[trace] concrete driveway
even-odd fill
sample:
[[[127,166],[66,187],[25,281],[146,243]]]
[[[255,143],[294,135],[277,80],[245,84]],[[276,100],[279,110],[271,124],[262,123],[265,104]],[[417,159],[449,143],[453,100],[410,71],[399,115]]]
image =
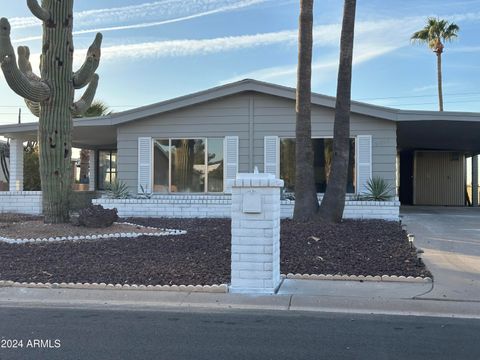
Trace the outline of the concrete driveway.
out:
[[[425,251],[421,255],[424,261],[434,276],[434,285],[431,291],[419,297],[442,300],[480,301],[480,208],[432,207],[401,207],[401,222],[406,225],[407,231],[415,235],[415,245]]]

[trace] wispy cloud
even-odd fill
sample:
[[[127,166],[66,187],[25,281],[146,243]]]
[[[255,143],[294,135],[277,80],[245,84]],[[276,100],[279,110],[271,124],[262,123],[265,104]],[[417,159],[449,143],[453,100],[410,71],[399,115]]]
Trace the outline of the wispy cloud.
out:
[[[231,78],[223,80],[220,84],[223,84],[247,78],[251,78],[266,81],[271,81],[287,85],[292,85],[294,84],[297,71],[297,64],[292,65],[271,67],[261,69],[246,73],[241,74]],[[398,47],[385,45],[383,47],[376,44],[369,44],[365,44],[357,45],[354,52],[353,64],[357,65],[398,49]],[[313,73],[312,80],[314,83],[322,80],[327,75],[335,74],[335,71],[338,67],[338,60],[334,59],[331,55],[323,58],[312,63],[312,69]]]
[[[412,89],[412,92],[419,93],[426,92],[434,90],[436,91],[438,87],[438,85],[436,84],[429,84],[431,85],[422,86]],[[457,86],[461,86],[462,84],[457,83],[453,82],[445,82],[441,85],[444,89],[449,88],[453,88]]]
[[[111,8],[97,9],[79,12],[75,14],[75,27],[80,30],[74,31],[74,35],[100,32],[116,31],[154,27],[193,19],[215,14],[233,11],[272,1],[273,0],[165,0],[135,5]],[[17,17],[10,20],[13,29],[19,29],[27,28],[40,25],[40,21],[33,17]],[[40,39],[41,37],[37,35],[15,39],[12,41],[15,43],[31,41]],[[130,23],[135,20],[137,23]],[[119,23],[123,25],[114,25]]]

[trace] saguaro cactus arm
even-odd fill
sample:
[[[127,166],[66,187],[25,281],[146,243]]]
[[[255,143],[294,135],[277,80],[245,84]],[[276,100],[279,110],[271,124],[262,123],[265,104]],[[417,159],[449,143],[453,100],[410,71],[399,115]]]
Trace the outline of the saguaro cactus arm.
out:
[[[49,11],[48,11],[38,4],[37,0],[27,0],[27,5],[34,16],[43,21],[46,21],[50,19],[50,15]]]
[[[94,74],[86,90],[83,95],[78,101],[73,104],[72,112],[73,116],[79,116],[83,114],[91,105],[95,96],[96,91],[98,84],[99,76],[96,74]]]
[[[38,102],[34,102],[26,99],[25,100],[26,105],[30,111],[35,117],[39,117],[40,115],[40,105]]]
[[[20,70],[29,80],[33,80],[40,81],[41,79],[40,77],[33,72],[31,64],[29,59],[30,55],[30,51],[28,46],[20,46],[17,48],[18,58],[18,65]]]
[[[17,66],[15,53],[10,38],[10,24],[6,18],[0,18],[0,64],[6,80],[13,91],[26,99],[37,102],[46,101],[50,95],[50,88],[43,82],[36,80],[30,80]]]
[[[29,59],[30,55],[30,51],[28,46],[19,46],[17,50],[18,56],[18,65],[20,70],[29,80],[40,81],[40,77],[33,72],[31,64]],[[25,102],[28,108],[34,116],[39,117],[40,111],[40,103],[36,102],[25,99]]]
[[[75,89],[79,89],[87,85],[91,80],[95,72],[99,65],[101,54],[102,33],[97,33],[95,39],[90,47],[89,47],[85,61],[81,68],[73,74],[73,83]]]

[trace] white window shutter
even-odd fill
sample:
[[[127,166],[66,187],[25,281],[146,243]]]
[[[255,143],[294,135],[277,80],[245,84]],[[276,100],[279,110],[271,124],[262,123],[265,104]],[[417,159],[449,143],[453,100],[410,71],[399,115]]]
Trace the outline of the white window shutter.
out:
[[[238,136],[226,136],[224,140],[224,164],[225,162],[224,170],[224,193],[231,193],[231,187],[228,186],[228,180],[235,180],[238,172],[238,154],[239,140]]]
[[[372,135],[358,135],[356,139],[356,148],[357,170],[356,176],[357,184],[357,194],[364,194],[367,190],[366,186],[368,182],[372,177]]]
[[[279,178],[280,167],[279,160],[280,145],[278,136],[264,136],[264,173],[272,174],[277,178]]]
[[[153,158],[152,137],[139,137],[138,140],[138,193],[142,193],[142,187],[145,192],[150,193],[152,192],[152,156]]]

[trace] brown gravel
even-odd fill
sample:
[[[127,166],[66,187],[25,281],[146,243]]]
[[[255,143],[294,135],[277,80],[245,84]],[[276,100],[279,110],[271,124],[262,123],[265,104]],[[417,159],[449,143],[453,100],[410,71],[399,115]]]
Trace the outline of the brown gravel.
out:
[[[69,236],[76,236],[99,235],[121,233],[151,233],[158,232],[158,229],[151,229],[143,227],[126,224],[114,223],[111,227],[105,228],[88,228],[80,226],[74,226],[70,224],[45,224],[40,220],[29,220],[29,221],[10,223],[0,223],[0,236],[15,239],[31,239],[56,237]]]
[[[230,279],[230,219],[127,219],[138,224],[187,230],[187,234],[178,236],[142,236],[137,238],[105,239],[101,241],[89,241],[21,244],[7,244],[0,241],[0,279],[24,282],[94,282],[162,285],[167,284],[215,284],[228,283]],[[297,224],[290,220],[282,220],[281,241],[281,273],[312,273],[362,275],[394,275],[431,276],[423,263],[416,258],[415,250],[410,248],[405,234],[398,223],[379,221],[346,221],[339,225],[311,224],[307,225]]]

